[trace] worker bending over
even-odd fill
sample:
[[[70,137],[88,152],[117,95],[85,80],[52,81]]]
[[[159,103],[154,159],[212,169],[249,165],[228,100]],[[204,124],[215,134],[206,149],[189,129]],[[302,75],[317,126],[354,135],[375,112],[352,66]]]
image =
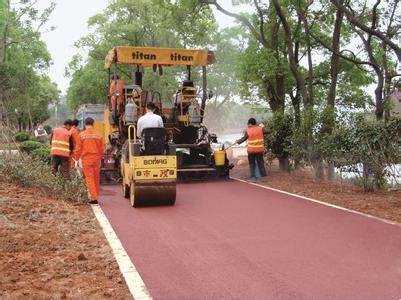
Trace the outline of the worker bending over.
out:
[[[70,156],[74,147],[73,140],[70,130],[72,121],[70,120],[66,120],[63,127],[55,128],[53,129],[50,137],[51,151],[51,156],[52,174],[56,175],[59,169],[65,179],[69,179],[69,173],[70,167],[69,162]]]
[[[243,137],[235,142],[240,144],[247,140],[248,140],[248,147],[247,147],[249,167],[250,167],[250,179],[255,181],[256,177],[255,175],[256,165],[257,165],[260,172],[262,178],[267,176],[264,164],[263,154],[265,149],[264,140],[264,130],[262,126],[256,125],[256,121],[254,118],[250,118],[247,123],[248,127],[245,132]]]
[[[146,106],[146,114],[140,117],[137,124],[137,133],[138,137],[141,137],[142,135],[143,130],[147,128],[163,128],[164,126],[163,121],[160,115],[155,114],[154,112],[156,108],[155,104],[153,102],[149,102]]]
[[[80,158],[82,161],[83,172],[89,195],[90,199],[89,204],[98,204],[98,199],[100,187],[100,177],[101,159],[103,155],[103,141],[101,136],[97,133],[93,127],[94,121],[92,118],[87,118],[85,121],[85,130],[79,134],[78,143],[74,153],[74,158],[77,162]]]

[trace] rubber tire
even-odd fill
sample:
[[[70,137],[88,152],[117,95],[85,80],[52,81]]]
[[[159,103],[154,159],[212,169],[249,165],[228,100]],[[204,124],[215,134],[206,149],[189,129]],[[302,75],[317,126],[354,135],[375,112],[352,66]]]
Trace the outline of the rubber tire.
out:
[[[166,205],[174,206],[176,201],[176,197],[173,197],[175,198]]]
[[[130,197],[130,188],[127,184],[123,183],[123,194],[125,198],[129,199]]]

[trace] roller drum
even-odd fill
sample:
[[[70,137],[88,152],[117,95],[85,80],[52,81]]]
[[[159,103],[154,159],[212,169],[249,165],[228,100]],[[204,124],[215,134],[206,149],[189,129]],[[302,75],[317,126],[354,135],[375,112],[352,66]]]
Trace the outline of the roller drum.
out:
[[[146,181],[147,182],[135,182],[130,191],[131,193],[130,198],[132,206],[135,207],[159,205],[174,205],[176,198],[176,182],[166,182],[154,181],[150,182]]]

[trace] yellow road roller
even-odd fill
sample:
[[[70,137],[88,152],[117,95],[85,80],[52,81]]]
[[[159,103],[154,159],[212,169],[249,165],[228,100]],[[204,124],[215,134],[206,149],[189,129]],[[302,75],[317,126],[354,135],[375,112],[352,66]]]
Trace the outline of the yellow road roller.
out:
[[[167,141],[166,128],[150,128],[144,129],[141,139],[137,139],[135,125],[130,125],[128,131],[128,138],[122,148],[121,167],[123,191],[125,197],[130,199],[131,205],[134,207],[158,205],[174,205],[176,198],[177,164],[176,153],[176,148],[174,144]]]

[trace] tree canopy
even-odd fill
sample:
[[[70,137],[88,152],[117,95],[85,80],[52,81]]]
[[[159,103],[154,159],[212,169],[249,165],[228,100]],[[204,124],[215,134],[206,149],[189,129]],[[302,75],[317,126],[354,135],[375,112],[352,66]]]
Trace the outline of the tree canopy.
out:
[[[238,64],[236,75],[241,82],[242,95],[258,101],[264,100],[275,114],[286,114],[294,118],[275,118],[279,127],[284,124],[282,120],[295,122],[290,145],[298,145],[302,151],[301,159],[310,161],[318,173],[322,174],[322,153],[319,143],[332,133],[340,124],[338,118],[351,113],[356,114],[373,110],[378,120],[389,117],[389,96],[395,89],[400,80],[401,74],[397,74],[396,64],[401,62],[399,42],[401,25],[399,1],[362,0],[358,1],[333,0],[329,1],[245,0],[231,1],[235,4],[248,4],[249,13],[236,13],[225,8],[226,2],[217,0],[204,1],[200,0],[201,5],[211,6],[237,21],[236,41],[245,41],[239,49]],[[373,84],[376,90],[371,92]]]
[[[55,6],[51,4],[47,9],[40,11],[35,7],[36,1],[21,1],[15,4],[8,0],[0,0],[0,7],[0,117],[1,121],[9,125],[18,124],[31,128],[33,124],[44,121],[49,117],[47,108],[50,103],[58,100],[59,94],[57,87],[46,74],[51,63],[51,57],[45,44],[41,39],[41,32]]]
[[[88,22],[88,26],[92,29],[93,33],[81,38],[76,44],[78,48],[85,48],[89,54],[85,61],[78,55],[72,60],[67,70],[67,74],[71,75],[71,82],[67,95],[69,107],[74,110],[82,103],[106,103],[106,86],[108,82],[108,75],[103,68],[105,55],[111,48],[118,45],[156,47],[173,47],[180,48],[203,47],[207,48],[212,42],[217,27],[210,7],[201,6],[194,0],[165,1],[155,0],[116,0],[111,2],[104,11],[91,17]],[[151,71],[145,72],[144,82],[148,89],[158,90],[167,99],[172,99],[172,94],[177,88],[177,82],[176,78],[179,74],[178,68],[165,68],[163,76],[159,76]],[[120,66],[121,78],[130,81],[131,71],[127,66]]]

